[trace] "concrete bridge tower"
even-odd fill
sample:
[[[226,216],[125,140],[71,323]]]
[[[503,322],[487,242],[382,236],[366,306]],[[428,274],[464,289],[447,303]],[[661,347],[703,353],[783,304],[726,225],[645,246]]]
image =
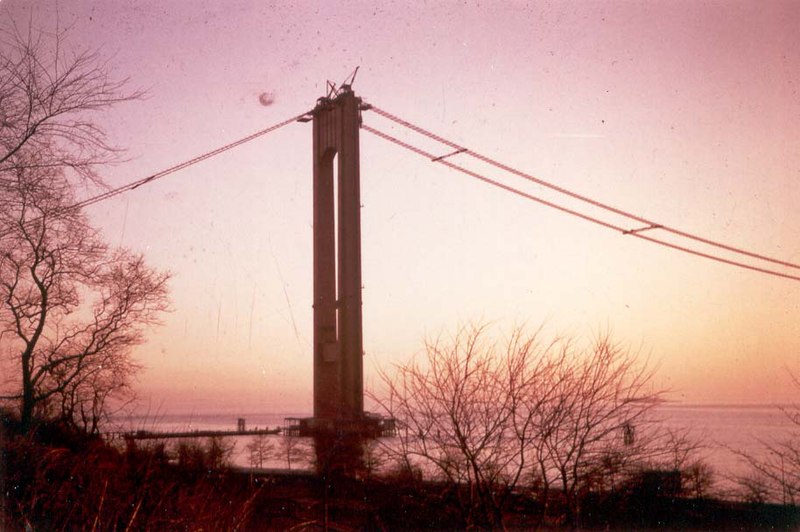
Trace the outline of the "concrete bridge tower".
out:
[[[319,428],[356,423],[363,418],[363,377],[362,310],[359,135],[361,101],[345,84],[334,98],[321,98],[313,111],[313,214],[314,371],[314,422]]]
[[[361,123],[361,111],[368,108],[353,92],[349,85],[343,85],[338,91],[318,100],[316,107],[300,121],[313,121],[313,251],[314,409],[312,418],[287,418],[284,429],[287,435],[314,437],[317,467],[323,475],[343,473],[347,475],[357,474],[362,467],[363,443],[368,439],[394,434],[395,420],[365,413],[363,403],[363,370],[360,190],[359,136]]]

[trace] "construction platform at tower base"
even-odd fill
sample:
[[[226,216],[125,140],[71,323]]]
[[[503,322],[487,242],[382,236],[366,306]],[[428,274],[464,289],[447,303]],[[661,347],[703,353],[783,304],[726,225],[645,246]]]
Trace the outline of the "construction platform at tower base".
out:
[[[395,419],[371,413],[365,413],[363,417],[350,419],[336,419],[312,417],[301,418],[297,417],[288,417],[284,419],[283,433],[285,436],[310,437],[321,434],[328,434],[340,436],[359,436],[365,438],[391,437],[397,435],[397,424]]]

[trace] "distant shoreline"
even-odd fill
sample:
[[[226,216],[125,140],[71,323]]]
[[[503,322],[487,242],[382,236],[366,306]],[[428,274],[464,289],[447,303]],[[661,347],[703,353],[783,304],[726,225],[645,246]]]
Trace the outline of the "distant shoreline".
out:
[[[798,405],[792,404],[757,403],[687,403],[676,401],[667,400],[657,406],[658,407],[696,408],[719,409],[772,409],[791,408],[798,407]]]
[[[237,418],[241,417],[256,416],[301,417],[311,417],[311,412],[299,413],[295,411],[291,412],[259,411],[248,411],[244,412],[226,408],[222,410],[209,409],[202,411],[195,410],[191,411],[166,411],[156,415],[145,413],[138,413],[122,416],[117,419],[132,418],[146,418],[159,419],[165,417],[197,418],[208,416],[229,416]],[[685,402],[674,400],[663,400],[657,404],[655,408],[693,408],[716,409],[765,409],[800,408],[798,404],[750,403],[709,403]]]

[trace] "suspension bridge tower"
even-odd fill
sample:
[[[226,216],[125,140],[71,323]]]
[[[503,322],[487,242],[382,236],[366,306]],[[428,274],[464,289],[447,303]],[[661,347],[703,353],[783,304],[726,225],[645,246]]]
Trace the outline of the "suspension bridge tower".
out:
[[[314,333],[314,417],[322,422],[352,420],[363,418],[363,345],[362,324],[359,133],[361,101],[346,84],[334,99],[321,98],[313,112],[313,189]]]
[[[314,437],[318,463],[348,462],[358,461],[362,442],[366,439],[380,436],[394,431],[394,421],[365,413],[363,402],[363,362],[360,191],[359,136],[362,110],[367,108],[347,84],[320,100],[314,108],[302,121],[313,121],[313,274],[314,382],[313,418],[293,419],[286,429],[298,435]]]

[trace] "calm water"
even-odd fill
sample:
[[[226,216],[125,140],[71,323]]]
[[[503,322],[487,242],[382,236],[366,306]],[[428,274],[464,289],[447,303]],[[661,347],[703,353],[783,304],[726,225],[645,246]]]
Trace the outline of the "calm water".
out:
[[[739,451],[756,458],[763,457],[767,451],[762,442],[776,442],[785,440],[792,436],[797,437],[800,427],[792,424],[785,414],[775,406],[683,405],[672,405],[659,408],[665,423],[670,427],[686,429],[694,436],[703,440],[707,446],[699,451],[701,457],[714,468],[715,476],[715,490],[722,495],[736,487],[734,478],[748,473],[748,465],[733,451]]]
[[[701,455],[715,470],[715,492],[722,494],[735,487],[732,478],[747,473],[747,466],[731,450],[740,450],[756,457],[763,455],[766,451],[759,440],[774,441],[785,439],[799,431],[780,410],[773,406],[687,405],[669,405],[658,408],[659,416],[667,426],[678,429],[687,429],[689,433],[705,442],[705,448],[700,451]],[[124,425],[131,429],[140,429],[158,431],[205,429],[214,430],[235,430],[238,417],[246,418],[247,429],[281,427],[285,417],[304,417],[308,415],[303,413],[243,413],[239,415],[231,414],[213,413],[209,414],[166,414],[155,418],[133,417],[125,420]],[[232,460],[236,465],[249,466],[248,454],[245,448],[252,437],[230,437],[228,442],[235,444]],[[276,457],[264,462],[264,467],[286,468],[286,460]],[[281,436],[267,436],[268,440],[276,450],[281,448]],[[309,442],[302,442],[300,450],[310,456]],[[308,462],[300,461],[293,463],[293,467],[309,467]]]

